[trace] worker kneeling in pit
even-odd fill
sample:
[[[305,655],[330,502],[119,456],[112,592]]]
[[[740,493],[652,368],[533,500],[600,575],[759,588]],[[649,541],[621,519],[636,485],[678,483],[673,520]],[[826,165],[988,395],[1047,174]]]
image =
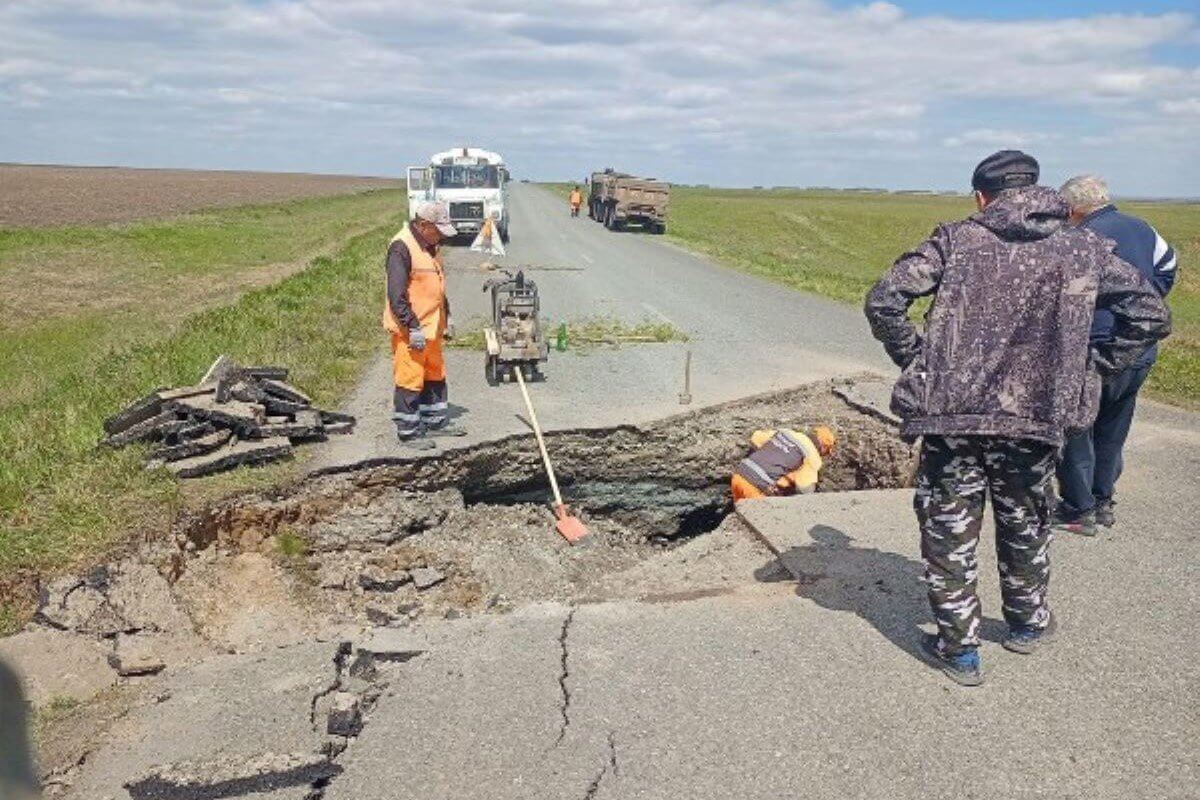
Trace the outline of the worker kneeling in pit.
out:
[[[756,431],[750,439],[755,451],[738,464],[731,481],[733,499],[737,501],[798,493],[807,493],[815,490],[823,460],[833,454],[836,444],[836,435],[826,426],[815,426],[808,435],[789,429]]]
[[[390,332],[394,374],[393,417],[400,441],[418,450],[432,450],[437,445],[427,436],[463,436],[465,431],[447,420],[448,397],[442,339],[453,336],[445,290],[445,274],[438,251],[441,241],[457,233],[451,222],[448,206],[442,202],[423,202],[416,208],[414,218],[390,242],[386,260],[387,282],[382,325]]]

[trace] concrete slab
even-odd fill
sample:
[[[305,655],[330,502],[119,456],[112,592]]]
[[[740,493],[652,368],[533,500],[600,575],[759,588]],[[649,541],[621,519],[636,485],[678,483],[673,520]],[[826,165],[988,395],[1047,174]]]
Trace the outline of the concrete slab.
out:
[[[894,385],[893,380],[881,378],[877,380],[857,380],[849,385],[835,388],[834,393],[855,409],[893,425],[900,426],[901,419],[890,410],[890,403]]]
[[[154,693],[165,700],[135,708],[108,732],[104,744],[88,757],[66,797],[81,800],[129,797],[122,784],[175,763],[240,763],[271,753],[317,753],[325,739],[324,730],[315,728],[310,718],[314,696],[332,687],[336,674],[334,659],[336,643],[309,643],[256,655],[220,656],[164,677]],[[301,798],[306,786],[294,789]]]
[[[455,631],[434,650],[400,666],[398,677],[377,703],[363,732],[338,761],[345,770],[326,791],[326,800],[400,800],[404,798],[486,798],[491,799],[564,797],[561,787],[577,787],[581,797],[592,777],[600,748],[556,747],[564,723],[563,652],[561,641],[570,610],[560,604],[530,606],[507,616],[468,620],[439,627]]]
[[[1104,654],[1088,649],[1089,635],[1072,609],[1061,647],[1027,659],[990,646],[986,655],[993,682],[972,692],[951,685],[872,625],[895,596],[869,591],[862,604],[876,610],[850,613],[802,598],[734,595],[669,606],[622,604],[582,607],[575,616],[570,641],[571,732],[600,732],[612,745],[612,761],[597,797],[610,798],[911,798],[1067,798],[1190,797],[1197,778],[1194,741],[1196,710],[1178,702],[1181,676],[1196,678],[1185,657],[1168,657],[1147,665],[1145,646],[1119,647]]]
[[[0,640],[0,658],[12,666],[21,678],[26,698],[34,706],[43,706],[55,700],[69,700],[84,701],[116,683],[116,675],[106,662],[109,648],[91,637],[46,628],[26,631]]]

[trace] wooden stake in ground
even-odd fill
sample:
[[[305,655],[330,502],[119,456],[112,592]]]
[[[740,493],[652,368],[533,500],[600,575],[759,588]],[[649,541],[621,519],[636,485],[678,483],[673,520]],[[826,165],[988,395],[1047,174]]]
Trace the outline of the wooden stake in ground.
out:
[[[537,441],[542,459],[550,482],[555,501],[554,510],[556,518],[556,529],[569,543],[574,544],[587,537],[589,532],[581,520],[572,515],[564,504],[540,426],[521,369],[519,365],[513,371],[516,375]]]
[[[682,406],[692,403],[692,396],[690,390],[690,382],[692,354],[690,349],[686,351],[684,371],[684,386],[683,390],[679,396],[679,402]]]

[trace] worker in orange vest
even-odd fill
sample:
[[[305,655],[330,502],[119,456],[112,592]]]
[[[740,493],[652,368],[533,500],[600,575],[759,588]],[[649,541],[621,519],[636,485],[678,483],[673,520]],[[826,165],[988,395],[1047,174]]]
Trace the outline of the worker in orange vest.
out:
[[[837,440],[832,430],[824,426],[815,426],[808,435],[789,429],[755,431],[751,438],[754,451],[738,465],[731,480],[731,488],[735,501],[815,491],[823,461],[834,452]]]
[[[443,339],[453,335],[448,301],[445,292],[445,274],[439,254],[440,241],[457,233],[445,203],[429,201],[419,204],[412,220],[396,234],[389,245],[386,261],[387,282],[382,324],[391,336],[394,385],[394,420],[400,441],[419,451],[436,448],[431,436],[463,436],[466,431],[448,421],[446,372],[442,349]]]
[[[569,201],[572,217],[578,217],[583,200],[583,196],[578,186],[576,185],[570,194]]]

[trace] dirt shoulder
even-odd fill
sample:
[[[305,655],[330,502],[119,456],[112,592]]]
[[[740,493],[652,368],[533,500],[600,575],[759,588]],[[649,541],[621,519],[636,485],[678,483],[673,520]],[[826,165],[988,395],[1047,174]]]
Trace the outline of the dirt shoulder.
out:
[[[302,198],[353,193],[367,190],[400,187],[403,181],[387,178],[321,174],[51,166],[0,164],[0,227],[52,227],[66,225],[101,224],[167,217],[199,209],[274,202]]]

